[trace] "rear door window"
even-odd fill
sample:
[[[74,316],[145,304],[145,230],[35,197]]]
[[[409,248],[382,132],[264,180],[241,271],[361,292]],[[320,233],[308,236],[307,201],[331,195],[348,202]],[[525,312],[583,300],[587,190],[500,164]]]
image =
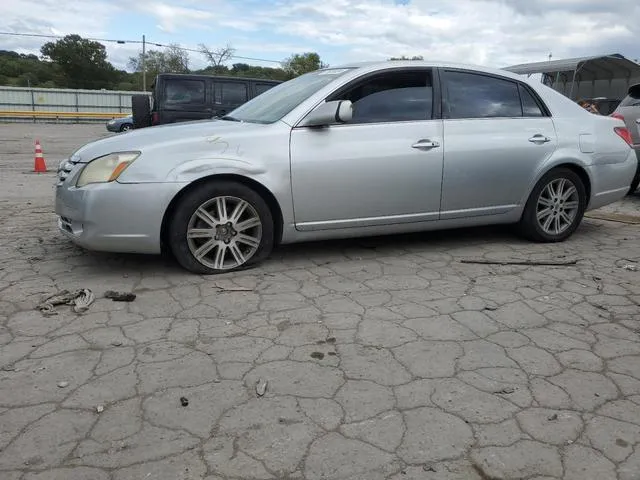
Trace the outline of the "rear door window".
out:
[[[523,110],[517,83],[509,80],[473,73],[454,71],[447,71],[446,76],[445,88],[446,94],[446,118],[455,119],[463,119],[507,117],[523,117]]]
[[[541,109],[539,105],[529,90],[522,85],[518,85],[521,100],[522,104],[522,112],[524,117],[540,117],[544,116],[544,112]]]
[[[245,103],[248,99],[248,91],[246,83],[238,82],[217,82],[215,85],[215,103],[218,105],[239,105]]]
[[[170,106],[183,105],[192,105],[196,104],[200,105],[205,103],[205,97],[206,85],[204,80],[197,80],[167,79],[165,85],[165,103]]]

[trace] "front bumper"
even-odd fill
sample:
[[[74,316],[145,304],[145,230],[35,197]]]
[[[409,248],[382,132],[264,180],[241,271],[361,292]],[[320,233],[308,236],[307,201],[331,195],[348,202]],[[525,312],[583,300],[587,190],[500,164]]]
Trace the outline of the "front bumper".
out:
[[[173,197],[187,184],[183,183],[147,183],[129,184],[114,182],[88,185],[79,189],[73,186],[84,165],[75,166],[66,179],[56,186],[55,211],[58,216],[58,229],[67,237],[78,245],[90,250],[127,253],[158,254],[161,250],[161,227],[164,214]]]
[[[111,132],[119,132],[120,128],[120,125],[118,124],[108,124],[107,122],[106,127],[106,129]]]

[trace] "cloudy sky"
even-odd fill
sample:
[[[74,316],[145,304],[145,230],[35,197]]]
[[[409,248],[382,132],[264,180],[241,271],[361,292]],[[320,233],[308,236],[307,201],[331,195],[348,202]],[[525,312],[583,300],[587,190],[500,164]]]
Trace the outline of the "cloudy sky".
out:
[[[385,59],[391,56],[422,55],[429,59],[459,61],[500,67],[520,63],[546,60],[551,52],[554,59],[595,54],[619,53],[640,60],[640,1],[636,0],[239,0],[38,0],[0,0],[0,32],[10,32],[60,35],[76,33],[86,37],[129,40],[139,40],[144,33],[148,42],[165,44],[172,43],[195,49],[202,42],[213,48],[230,43],[235,49],[237,55],[279,61],[292,53],[315,51],[330,64],[360,60]],[[44,40],[39,38],[17,37],[0,34],[0,49],[37,53]],[[123,68],[129,56],[135,55],[140,45],[106,43],[111,62]],[[192,66],[203,67],[203,59],[197,54],[192,54]],[[268,62],[248,62],[268,66]]]

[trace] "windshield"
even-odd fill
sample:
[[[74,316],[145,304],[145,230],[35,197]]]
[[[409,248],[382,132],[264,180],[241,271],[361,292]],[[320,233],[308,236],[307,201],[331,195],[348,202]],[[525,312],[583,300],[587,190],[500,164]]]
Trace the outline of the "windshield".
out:
[[[302,102],[340,76],[346,73],[351,69],[343,68],[339,69],[325,69],[312,72],[278,85],[263,93],[232,111],[223,119],[256,123],[274,123],[282,118]]]

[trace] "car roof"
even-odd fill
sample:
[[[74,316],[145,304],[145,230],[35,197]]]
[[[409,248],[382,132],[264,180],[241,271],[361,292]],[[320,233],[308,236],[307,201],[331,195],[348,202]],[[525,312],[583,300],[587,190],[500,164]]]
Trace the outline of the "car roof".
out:
[[[522,81],[526,81],[527,77],[502,69],[494,68],[473,64],[439,61],[420,60],[388,60],[384,61],[375,61],[347,63],[340,65],[330,66],[326,69],[337,69],[344,68],[372,70],[373,71],[393,66],[398,67],[428,67],[457,69],[472,70],[481,73],[485,73],[515,79]]]

